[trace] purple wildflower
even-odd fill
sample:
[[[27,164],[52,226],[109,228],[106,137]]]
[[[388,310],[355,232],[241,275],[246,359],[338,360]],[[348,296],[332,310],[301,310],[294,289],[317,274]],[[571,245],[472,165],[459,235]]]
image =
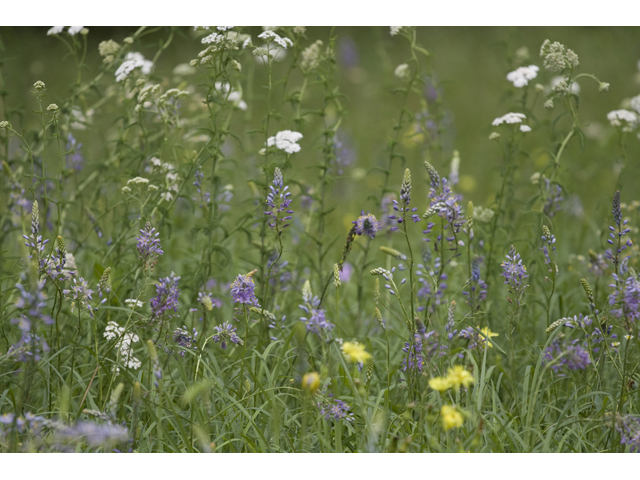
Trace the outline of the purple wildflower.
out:
[[[614,195],[612,212],[616,226],[617,227],[609,226],[610,238],[606,241],[616,249],[615,255],[610,248],[605,251],[607,259],[611,260],[617,273],[620,262],[620,255],[627,247],[631,247],[633,244],[629,238],[625,243],[623,237],[630,232],[630,228],[626,227],[628,220],[622,220],[622,215],[620,201],[620,192],[616,191]]]
[[[152,313],[151,315],[152,319],[159,319],[166,315],[167,319],[173,317],[173,314],[167,312],[171,311],[177,313],[179,291],[178,284],[181,277],[176,276],[173,271],[170,276],[161,279],[156,285],[156,296],[150,300],[150,304]]]
[[[237,303],[259,306],[258,300],[255,295],[255,290],[256,286],[251,277],[256,272],[255,270],[245,275],[239,274],[236,279],[231,285],[231,293],[233,301]]]
[[[505,279],[504,283],[509,285],[509,292],[516,297],[516,301],[519,305],[520,300],[524,292],[524,289],[529,285],[524,285],[524,279],[529,278],[525,268],[520,257],[515,248],[512,244],[508,255],[506,255],[507,260],[502,263],[503,274],[501,274]]]
[[[77,142],[71,133],[69,133],[67,138],[66,149],[69,153],[66,157],[66,169],[72,169],[78,171],[82,170],[85,160],[81,152],[82,144]]]
[[[550,255],[552,251],[555,255],[555,245],[556,239],[554,235],[550,233],[550,231],[546,225],[543,228],[542,242],[544,242],[542,247],[540,248],[543,252],[545,259],[545,263],[549,268],[549,272],[553,271],[552,270],[551,259]]]
[[[410,170],[407,168],[404,173],[400,191],[400,204],[397,200],[393,199],[393,209],[399,214],[389,215],[388,219],[396,220],[399,225],[405,222],[407,212],[413,212],[417,211],[417,207],[410,208],[409,206],[411,198],[411,177]],[[420,221],[420,217],[415,213],[410,215],[414,223]],[[399,229],[399,226],[395,226],[390,229],[390,231],[395,231]]]
[[[356,227],[356,235],[365,235],[373,239],[375,238],[375,234],[381,229],[381,223],[377,220],[375,216],[369,213],[369,212],[365,215],[363,210],[360,217],[356,220],[352,222]]]
[[[89,288],[88,282],[84,278],[80,277],[81,278],[73,278],[73,284],[70,289],[65,289],[61,292],[66,295],[71,295],[66,299],[73,300],[72,312],[76,306],[79,310],[84,306],[86,306],[92,318],[94,315],[94,308],[87,301],[92,299],[93,290]]]
[[[424,358],[422,354],[423,349],[421,335],[415,333],[413,342],[405,342],[404,346],[402,350],[406,355],[402,362],[402,370],[404,373],[407,369],[411,370],[416,369],[419,373],[424,368]]]
[[[469,291],[463,291],[462,294],[468,297],[467,302],[472,308],[479,309],[481,302],[487,298],[487,284],[481,279],[480,262],[476,256],[472,261],[472,275],[469,283],[470,287]]]
[[[242,339],[235,334],[236,328],[226,322],[219,326],[214,326],[215,333],[212,338],[215,343],[221,342],[221,348],[226,349],[228,342],[243,345],[244,343]]]
[[[545,366],[549,365],[552,370],[560,376],[565,376],[567,370],[573,371],[586,369],[591,362],[588,350],[586,348],[586,342],[580,343],[577,339],[569,343],[561,343],[556,339],[545,350],[542,363]]]
[[[621,283],[617,274],[612,274],[617,283],[609,285],[615,288],[614,292],[609,297],[609,302],[612,307],[618,302],[618,308],[612,309],[610,313],[617,318],[623,318],[627,320],[634,321],[640,319],[640,277],[634,276],[629,276],[624,283],[624,287],[617,285]]]
[[[564,201],[564,197],[562,195],[562,188],[557,184],[551,184],[550,179],[545,179],[546,189],[546,199],[545,204],[543,210],[545,215],[551,218],[558,212],[562,209],[561,202]]]
[[[144,230],[140,229],[140,235],[137,239],[137,248],[139,252],[139,256],[143,263],[145,271],[153,269],[158,260],[158,257],[164,253],[161,247],[159,237],[159,233],[151,226],[150,222],[147,222]]]
[[[185,325],[181,328],[176,329],[173,333],[173,339],[176,344],[186,349],[197,349],[197,337],[198,333],[194,327],[193,330],[193,335],[189,334],[189,333]],[[185,356],[185,352],[180,350],[180,354],[183,358]]]
[[[345,262],[342,266],[341,270],[340,271],[340,281],[343,282],[349,282],[354,271],[354,267],[348,262]]]
[[[335,326],[326,319],[324,309],[316,309],[314,308],[306,312],[311,314],[309,318],[305,317],[300,318],[306,326],[307,330],[320,335],[321,330],[329,331]]]
[[[69,427],[61,425],[55,436],[60,440],[75,443],[85,443],[91,447],[107,447],[128,441],[129,435],[127,428],[110,422],[103,424],[99,424],[88,421],[81,421],[73,426]]]
[[[284,186],[282,173],[277,166],[274,173],[273,185],[269,186],[270,191],[265,202],[273,210],[265,211],[264,213],[274,218],[269,224],[272,229],[276,227],[278,221],[279,221],[285,224],[280,227],[285,229],[290,224],[284,223],[293,218],[291,215],[294,210],[289,209],[292,199],[290,198],[291,194],[288,190],[289,186]],[[279,214],[286,213],[287,215],[281,218]],[[277,229],[278,233],[282,233]]]
[[[323,415],[327,421],[331,419],[335,421],[343,419],[350,422],[354,421],[354,414],[349,412],[350,406],[344,402],[338,399],[333,399],[332,401],[330,400],[323,403],[319,403],[318,407],[320,410],[321,415]]]
[[[616,423],[615,428],[621,436],[620,443],[629,446],[632,453],[636,453],[640,452],[640,417],[628,415],[618,415],[616,418]]]
[[[40,234],[39,219],[39,206],[37,201],[34,201],[32,207],[31,232],[30,236],[23,235],[26,241],[24,245],[33,249],[39,262],[39,267],[43,268],[42,261],[39,260],[40,256],[49,240],[44,240]],[[31,254],[29,258],[34,258]]]
[[[446,177],[440,178],[436,171],[428,162],[424,162],[431,179],[431,185],[430,190],[427,196],[430,200],[429,206],[423,217],[427,218],[436,215],[445,220],[443,231],[438,234],[434,247],[437,249],[443,234],[448,242],[455,242],[457,235],[466,221],[462,214],[462,208],[460,203],[462,196],[453,193],[452,189]],[[429,235],[436,224],[430,220],[426,229],[422,234]],[[430,242],[430,239],[425,239],[426,242]],[[452,248],[457,248],[457,245]]]

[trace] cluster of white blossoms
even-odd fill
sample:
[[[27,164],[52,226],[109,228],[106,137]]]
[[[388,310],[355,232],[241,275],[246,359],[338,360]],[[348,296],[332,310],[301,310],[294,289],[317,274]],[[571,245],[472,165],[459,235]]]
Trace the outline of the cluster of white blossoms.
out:
[[[637,125],[639,119],[637,114],[633,112],[628,110],[621,109],[612,111],[607,114],[607,118],[612,126],[618,127],[622,127],[623,131],[630,131],[634,129]]]
[[[103,335],[107,340],[118,339],[116,346],[120,352],[120,359],[125,367],[133,369],[137,369],[141,367],[141,363],[140,360],[133,356],[133,350],[130,344],[139,342],[139,336],[132,332],[125,333],[125,328],[120,326],[115,321],[109,321],[106,327]],[[119,372],[119,368],[116,366],[116,372]]]
[[[508,73],[506,78],[517,88],[521,88],[527,85],[529,81],[535,79],[539,70],[539,67],[535,65],[530,65],[525,67],[520,67],[513,71]]]
[[[65,27],[63,26],[53,26],[55,27],[51,27],[47,32],[47,35],[57,35],[63,32],[63,31]],[[81,32],[84,28],[84,26],[70,26],[67,31],[69,35],[73,36]]]
[[[523,120],[526,119],[526,115],[521,113],[507,113],[501,117],[495,118],[492,123],[493,126],[498,126],[504,123],[509,124],[515,124],[522,123]],[[524,133],[532,131],[528,125],[520,125],[519,130]]]
[[[239,108],[241,110],[245,111],[248,107],[246,103],[242,98],[242,93],[237,90],[231,90],[230,84],[221,82],[215,82],[215,88],[218,93],[222,98],[226,98],[228,101],[233,103],[235,107]]]
[[[285,49],[289,46],[293,47],[293,42],[289,38],[280,36],[271,30],[267,30],[263,32],[257,37],[267,41],[271,39],[279,45]]]
[[[130,298],[124,300],[125,305],[131,309],[140,308],[145,304],[141,301],[136,299],[132,299]]]
[[[153,62],[149,60],[146,60],[142,54],[138,52],[131,52],[126,55],[125,60],[115,72],[116,81],[119,82],[127,78],[127,77],[134,69],[139,68],[144,75],[148,75],[150,73],[153,66]]]
[[[141,190],[145,188],[149,190],[154,191],[158,190],[158,187],[150,183],[149,179],[142,177],[138,176],[128,180],[127,185],[122,188],[122,193],[127,194],[131,194],[134,188],[137,188]]]
[[[411,71],[410,73],[410,68],[408,64],[404,63],[397,66],[394,72],[394,75],[398,78],[403,79],[407,79],[410,77]]]
[[[557,93],[567,93],[569,90],[566,83],[565,77],[561,76],[556,76],[551,79],[550,84],[550,88]],[[575,81],[571,83],[570,92],[575,95],[579,94],[581,88],[579,84]]]
[[[290,154],[298,152],[302,149],[297,143],[303,136],[301,133],[288,130],[284,130],[277,133],[275,136],[268,138],[267,142],[267,146],[273,146]]]
[[[390,35],[393,36],[397,35],[403,27],[404,26],[390,26]]]

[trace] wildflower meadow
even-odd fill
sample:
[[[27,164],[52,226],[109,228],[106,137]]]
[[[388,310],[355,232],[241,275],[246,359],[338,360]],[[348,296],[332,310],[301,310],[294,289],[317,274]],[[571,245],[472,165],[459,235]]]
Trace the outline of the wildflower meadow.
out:
[[[219,27],[0,27],[0,452],[640,452],[640,187],[640,30],[619,28]]]

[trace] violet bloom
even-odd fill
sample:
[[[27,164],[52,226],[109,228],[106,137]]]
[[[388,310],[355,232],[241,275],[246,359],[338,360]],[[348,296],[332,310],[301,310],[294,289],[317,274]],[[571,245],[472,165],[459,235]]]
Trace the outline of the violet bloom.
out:
[[[91,447],[110,447],[116,444],[128,441],[129,435],[127,428],[109,422],[105,424],[98,424],[88,421],[81,421],[70,427],[64,426],[56,432],[56,438],[64,441],[76,443],[85,443]]]
[[[356,235],[365,235],[373,239],[375,238],[375,234],[381,229],[381,224],[376,218],[376,217],[368,212],[365,216],[364,211],[365,210],[361,210],[361,215],[358,219],[352,222],[356,226]]]
[[[84,278],[80,277],[81,278],[73,278],[73,284],[70,289],[65,289],[61,292],[66,295],[71,295],[66,299],[73,300],[72,311],[74,310],[74,306],[80,310],[81,307],[86,306],[92,318],[94,315],[94,308],[87,301],[92,299],[93,290],[89,288],[88,282]],[[105,303],[106,298],[101,301],[101,303]]]
[[[239,274],[231,285],[231,293],[234,303],[248,304],[249,305],[260,306],[256,297],[255,292],[256,286],[251,277],[255,271],[245,275]]]
[[[480,264],[479,260],[476,256],[472,261],[472,275],[469,284],[470,290],[461,292],[467,297],[467,304],[474,306],[476,310],[480,307],[480,303],[487,298],[487,284],[481,278]]]
[[[556,246],[555,245],[556,239],[554,235],[550,233],[550,231],[546,225],[543,228],[542,242],[544,242],[542,247],[540,248],[543,252],[545,259],[545,264],[550,267],[550,273],[551,271],[551,261],[550,254],[552,250],[555,255]]]
[[[561,343],[556,339],[545,350],[542,363],[545,366],[549,365],[552,370],[560,376],[565,376],[567,371],[585,370],[591,362],[588,350],[586,348],[586,342],[580,345],[579,340],[575,340],[569,343]]]
[[[36,254],[36,258],[39,258],[49,240],[44,240],[40,234],[39,221],[39,206],[37,201],[34,201],[32,205],[31,234],[30,236],[22,235],[26,241],[24,245],[34,250]],[[40,268],[43,268],[42,259],[39,263]],[[33,257],[31,254],[29,258]]]
[[[621,436],[620,443],[629,446],[632,453],[636,453],[640,452],[640,417],[628,415],[618,415],[616,418],[616,423],[615,428]]]
[[[159,233],[151,226],[150,222],[146,222],[144,230],[140,230],[140,235],[137,239],[137,248],[139,252],[139,258],[142,260],[145,270],[153,269],[158,260],[158,257],[164,253],[161,247],[159,237]]]
[[[503,271],[500,275],[504,277],[505,281],[504,283],[509,285],[509,292],[516,297],[518,305],[526,287],[529,286],[524,284],[524,279],[529,278],[525,268],[520,257],[515,248],[512,244],[508,255],[506,255],[507,260],[502,263],[502,267]]]
[[[350,422],[354,421],[354,414],[349,412],[350,406],[344,402],[338,399],[332,399],[334,400],[318,404],[318,408],[320,408],[320,413],[324,416],[327,421],[331,419],[335,421],[343,419]]]
[[[66,156],[66,169],[72,169],[78,171],[82,170],[85,160],[81,152],[82,144],[77,142],[71,133],[69,133],[66,145],[66,150],[71,153]]]
[[[181,328],[177,328],[173,333],[173,339],[176,344],[186,349],[197,349],[197,337],[198,333],[194,327],[193,330],[193,335],[189,334],[189,333],[185,325]],[[183,358],[185,356],[185,352],[180,350],[180,354]]]
[[[616,226],[617,227],[609,226],[610,238],[606,241],[616,249],[615,255],[611,249],[606,250],[606,255],[607,259],[611,260],[616,270],[620,262],[620,255],[627,247],[631,247],[633,244],[631,240],[624,241],[624,236],[630,232],[630,228],[626,227],[628,220],[622,220],[622,215],[620,201],[620,192],[616,191],[614,195],[612,212]]]
[[[36,282],[35,288],[31,291],[27,290],[21,283],[15,284],[20,293],[15,305],[19,309],[24,311],[10,322],[16,324],[21,332],[21,337],[18,342],[10,347],[7,353],[10,357],[15,356],[17,361],[21,362],[34,361],[40,361],[42,352],[48,352],[49,348],[45,340],[37,335],[36,332],[41,323],[45,325],[50,325],[54,322],[51,317],[45,313],[46,303],[47,298],[44,291],[45,279]],[[23,283],[27,283],[26,278],[23,273]]]
[[[235,332],[237,328],[226,322],[221,325],[214,327],[215,333],[212,338],[215,343],[221,342],[221,349],[226,349],[228,341],[229,342],[242,345],[245,343]]]
[[[285,228],[290,224],[284,223],[293,218],[291,215],[294,211],[289,208],[292,201],[290,192],[288,192],[289,187],[283,185],[283,177],[280,169],[276,166],[273,181],[273,185],[269,186],[270,191],[265,202],[273,210],[265,211],[264,213],[274,218],[269,222],[269,226],[273,229],[277,227],[278,221],[285,224],[280,227]],[[283,218],[279,215],[283,213],[287,214]]]
[[[434,245],[437,250],[442,234],[448,242],[454,242],[463,225],[466,221],[462,213],[462,208],[460,204],[462,196],[453,193],[452,189],[446,177],[440,178],[437,172],[429,163],[427,169],[431,179],[431,185],[430,190],[427,196],[430,200],[429,206],[423,217],[428,218],[434,215],[438,216],[445,220],[444,231],[438,235]],[[426,230],[422,234],[429,235],[436,224],[430,220]],[[431,242],[428,238],[424,241]]]
[[[629,276],[625,281],[623,286],[618,289],[617,285],[620,281],[618,275],[612,274],[617,283],[609,285],[615,288],[614,292],[609,297],[609,302],[612,307],[618,302],[618,307],[610,311],[611,315],[617,318],[622,318],[633,321],[640,319],[640,277]]]
[[[181,277],[176,276],[173,271],[170,276],[160,279],[156,286],[156,296],[150,300],[150,304],[152,313],[151,315],[152,319],[159,319],[165,316],[168,318],[172,318],[174,316],[171,312],[177,313],[179,291],[178,284]]]
[[[419,373],[424,368],[424,358],[422,354],[423,349],[422,346],[422,336],[415,333],[413,342],[405,342],[402,350],[406,355],[402,362],[402,371],[406,373],[407,369],[411,370],[416,369]]]
[[[314,308],[309,310],[305,307],[301,306],[301,308],[305,309],[311,315],[308,317],[300,317],[301,321],[306,324],[307,331],[310,331],[320,336],[322,330],[330,331],[334,326],[333,324],[329,322],[326,318],[324,309],[316,309]]]
[[[351,278],[354,271],[354,267],[348,262],[346,262],[342,264],[342,269],[340,270],[340,274],[339,274],[341,283],[342,282],[349,282]]]
[[[410,208],[409,206],[411,198],[411,187],[412,189],[410,169],[406,168],[404,173],[400,191],[400,202],[393,200],[393,209],[399,213],[388,216],[389,219],[396,220],[398,224],[402,224],[405,220],[406,214],[408,212],[413,212],[417,211],[417,207]],[[420,218],[416,213],[411,214],[411,218],[415,223],[421,220]],[[400,227],[396,226],[390,229],[390,231],[396,231]]]
[[[549,179],[545,179],[546,185],[546,191],[547,195],[545,204],[543,210],[546,215],[551,218],[557,214],[562,208],[561,202],[564,201],[564,197],[562,195],[562,188],[557,184],[551,184]]]

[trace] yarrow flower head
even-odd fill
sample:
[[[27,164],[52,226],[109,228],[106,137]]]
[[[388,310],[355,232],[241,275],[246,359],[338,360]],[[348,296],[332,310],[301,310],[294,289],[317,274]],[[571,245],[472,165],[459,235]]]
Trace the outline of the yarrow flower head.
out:
[[[115,72],[116,82],[120,82],[125,79],[137,68],[139,68],[142,74],[146,75],[150,74],[153,66],[153,62],[145,59],[145,58],[140,52],[130,52],[126,55],[125,60]]]
[[[141,367],[141,361],[134,356],[132,344],[139,342],[139,337],[133,332],[127,330],[113,321],[109,321],[103,334],[104,338],[108,340],[116,339],[116,348],[120,351],[119,360],[126,368],[137,369]],[[119,369],[116,365],[116,373]]]
[[[271,39],[283,48],[285,49],[289,46],[293,47],[293,43],[288,37],[282,37],[271,30],[266,30],[257,36],[262,39],[267,40]]]
[[[546,69],[552,72],[561,72],[566,69],[572,69],[578,66],[579,63],[577,54],[571,50],[566,48],[563,44],[556,42],[551,43],[548,39],[543,42],[540,51],[540,55],[543,59],[543,64]]]
[[[526,119],[526,115],[522,113],[515,113],[511,112],[499,117],[495,118],[492,123],[493,126],[498,126],[504,123],[509,124],[517,124],[522,123],[523,120]]]
[[[367,213],[366,216],[363,209],[360,217],[356,220],[352,222],[356,227],[356,235],[365,235],[373,239],[375,238],[375,234],[381,229],[381,224],[376,218],[373,214]]]
[[[508,73],[506,78],[517,88],[521,88],[527,85],[529,81],[535,79],[539,70],[539,67],[535,65],[530,65],[521,67],[520,67],[513,71]]]
[[[256,285],[251,277],[258,270],[255,270],[245,275],[239,274],[231,285],[231,293],[234,303],[238,303],[259,306],[258,300],[255,294]]]
[[[277,133],[275,136],[268,138],[267,142],[267,146],[275,146],[280,150],[282,150],[289,154],[298,153],[301,149],[300,145],[297,142],[304,137],[301,133],[289,130],[285,130]]]
[[[292,219],[293,210],[289,208],[292,201],[291,196],[291,192],[288,191],[289,187],[283,185],[283,177],[280,169],[276,166],[274,174],[273,184],[269,186],[270,190],[265,203],[273,210],[265,211],[264,213],[272,217],[272,221],[269,222],[269,226],[273,229],[277,227],[279,221],[284,224],[280,227],[283,229],[291,224],[285,223]],[[280,218],[280,214],[286,213],[285,217]],[[278,228],[278,234],[282,233]]]
[[[244,343],[242,339],[235,333],[236,329],[237,328],[226,322],[221,325],[213,327],[216,333],[212,337],[215,343],[220,343],[222,349],[226,349],[228,342],[231,342],[235,344],[243,345]]]
[[[607,118],[612,126],[618,127],[622,129],[622,131],[627,132],[634,130],[637,126],[639,122],[638,114],[634,112],[627,110],[621,109],[612,111],[607,114]]]

